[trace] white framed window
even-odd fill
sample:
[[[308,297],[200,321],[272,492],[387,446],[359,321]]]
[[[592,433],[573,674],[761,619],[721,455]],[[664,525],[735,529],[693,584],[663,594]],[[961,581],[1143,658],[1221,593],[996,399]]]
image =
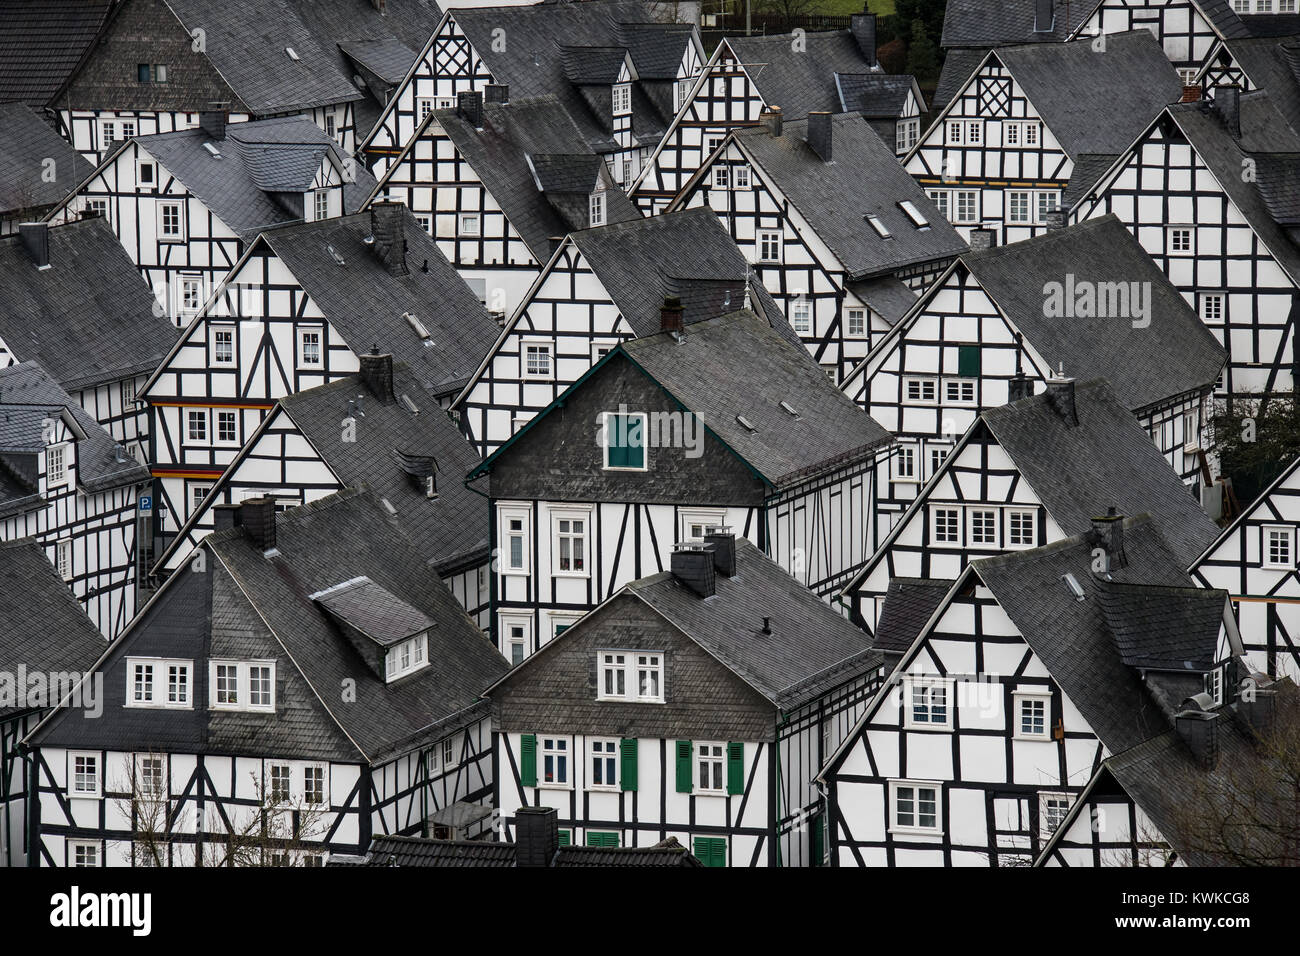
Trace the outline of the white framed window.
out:
[[[542,763],[543,773],[538,785],[544,787],[567,788],[571,787],[570,770],[571,742],[568,737],[543,737],[541,741]]]
[[[182,204],[178,202],[159,202],[158,207],[158,233],[160,241],[167,242],[177,242],[184,241],[184,217]]]
[[[903,400],[905,404],[916,405],[932,405],[937,402],[938,384],[936,379],[928,378],[908,377],[903,380]]]
[[[1194,408],[1183,413],[1181,422],[1183,435],[1183,449],[1189,451],[1194,451],[1200,448],[1200,420],[1199,411]]]
[[[976,120],[966,122],[966,144],[971,145],[979,145],[983,143],[983,121]]]
[[[127,659],[127,682],[125,707],[154,707],[172,709],[190,709],[192,705],[192,661],[155,658],[141,658],[133,657]]]
[[[778,231],[760,231],[757,236],[758,257],[760,262],[780,263],[782,259],[782,234]]]
[[[902,780],[889,780],[890,832],[937,834],[941,832],[941,785],[937,782]]]
[[[320,368],[323,363],[322,343],[323,337],[323,330],[319,327],[298,329],[298,358],[300,367],[311,368]]]
[[[712,168],[712,187],[717,189],[728,190],[731,188],[731,182],[730,167],[721,157]]]
[[[204,409],[186,409],[186,432],[188,441],[197,442],[206,442],[208,433],[208,411]]]
[[[1055,190],[1038,190],[1035,196],[1036,205],[1035,209],[1036,215],[1035,222],[1039,224],[1047,223],[1049,213],[1059,208],[1060,202],[1060,192]]]
[[[216,410],[215,415],[215,441],[220,444],[238,444],[238,413],[234,410]]]
[[[1074,802],[1074,796],[1068,793],[1050,792],[1044,792],[1039,794],[1039,820],[1040,838],[1046,840],[1062,825]]]
[[[145,753],[135,755],[135,782],[133,788],[142,801],[157,805],[165,802],[169,796],[167,783],[166,764],[166,756],[159,754]]]
[[[102,784],[101,780],[102,764],[101,755],[97,753],[70,751],[68,755],[68,796],[74,798],[99,798],[102,794]]]
[[[481,216],[477,213],[465,213],[459,215],[459,231],[462,236],[469,236],[476,237],[481,235]]]
[[[973,379],[947,379],[944,383],[944,399],[946,404],[962,406],[973,406],[977,404],[977,381]]]
[[[287,763],[269,763],[266,768],[267,780],[266,784],[268,801],[272,806],[290,802],[293,796],[292,769],[291,765]]]
[[[726,747],[724,743],[704,742],[697,745],[696,768],[696,780],[697,790],[702,793],[722,794],[726,792]]]
[[[415,219],[420,229],[428,234],[432,234],[432,216],[425,214],[415,214]]]
[[[1032,223],[1031,206],[1031,193],[1027,191],[1008,191],[1008,223]]]
[[[891,232],[881,219],[877,215],[869,214],[865,217],[876,233],[883,239],[888,239],[892,238]]]
[[[104,198],[87,198],[84,207],[86,213],[101,216],[107,221],[108,219],[108,200]]]
[[[214,325],[210,327],[209,356],[211,364],[215,366],[233,366],[235,362],[235,327],[230,325]]]
[[[275,661],[242,661],[210,660],[209,679],[209,705],[211,709],[240,711],[271,712],[275,711]]]
[[[1194,242],[1193,227],[1185,226],[1167,226],[1166,231],[1166,244],[1167,254],[1171,256],[1189,256],[1194,255]]]
[[[603,469],[619,471],[648,471],[647,439],[648,417],[646,413],[626,413],[604,412],[602,418]]]
[[[417,97],[416,102],[418,121],[422,123],[435,108],[435,102],[433,98],[425,97]]]
[[[1220,667],[1215,667],[1205,675],[1205,687],[1206,693],[1210,694],[1215,704],[1220,706],[1224,701],[1224,687],[1223,683],[1224,675],[1224,670]]]
[[[971,508],[967,510],[968,524],[968,541],[971,546],[998,547],[998,513],[996,509],[988,508]]]
[[[157,166],[153,161],[142,159],[138,159],[136,164],[137,180],[137,185],[140,187],[151,188],[157,186]]]
[[[620,177],[618,181],[622,185],[626,186],[630,184],[634,178],[633,163],[632,159],[622,159],[620,166]]]
[[[866,310],[862,308],[850,308],[846,310],[846,335],[860,338],[866,334]]]
[[[1006,513],[1007,525],[1007,546],[1014,548],[1031,548],[1037,545],[1036,524],[1036,511],[1030,510],[1008,509]]]
[[[120,135],[120,139],[124,140],[128,140],[132,138],[136,135],[136,125],[134,120],[126,119],[122,119],[119,125]]]
[[[598,675],[597,700],[659,703],[664,702],[664,656],[662,652],[631,650],[604,650],[597,653]]]
[[[385,668],[386,682],[391,682],[420,670],[428,665],[428,632],[422,632],[388,649],[385,656]]]
[[[599,669],[598,700],[627,700],[627,652],[601,652],[599,656]]]
[[[932,506],[931,511],[931,520],[933,531],[933,539],[937,544],[960,544],[961,524],[960,508],[955,506]]]
[[[791,302],[791,326],[796,333],[810,333],[812,329],[812,303],[810,299],[801,294]]]
[[[959,190],[954,192],[956,218],[951,221],[961,224],[972,224],[979,221],[979,208],[978,193],[973,190]]]
[[[1050,696],[1045,694],[1016,692],[1012,695],[1015,709],[1013,734],[1016,739],[1037,740],[1046,740],[1050,738],[1050,721],[1051,705]]]
[[[1225,293],[1198,293],[1198,312],[1202,320],[1208,322],[1222,322],[1224,315]]]
[[[540,379],[550,379],[553,373],[552,346],[550,342],[524,340],[523,344],[524,354],[523,372],[525,378]]]
[[[604,225],[606,221],[606,195],[604,191],[600,191],[592,194],[589,199],[589,225],[593,228]]]
[[[917,467],[917,447],[910,445],[900,445],[891,459],[891,476],[893,480],[912,482],[918,480]]]
[[[106,147],[117,141],[117,135],[118,127],[115,121],[108,120],[102,120],[100,123],[101,143]]]
[[[67,844],[68,859],[67,866],[81,868],[97,868],[103,866],[101,856],[100,845],[98,841],[74,839],[68,839]]]
[[[951,452],[952,446],[948,444],[927,443],[928,469],[926,477],[931,477],[939,471]]]
[[[942,678],[919,676],[907,676],[904,680],[903,688],[904,728],[911,729],[951,730],[953,725],[952,681]]]
[[[930,199],[935,205],[940,214],[947,220],[951,220],[950,213],[950,208],[951,190],[930,190],[926,193]]]
[[[315,221],[321,221],[330,217],[330,194],[328,189],[316,189],[313,194],[313,217]]]
[[[636,681],[636,700],[643,702],[664,702],[663,673],[663,655],[659,653],[648,653],[643,652],[635,654]]]
[[[612,104],[612,111],[613,115],[623,115],[631,112],[631,84],[618,84],[613,87]]]
[[[732,182],[732,188],[736,190],[748,190],[751,186],[751,171],[748,165],[741,164],[733,167]]]
[[[71,538],[64,538],[57,541],[55,547],[56,571],[64,581],[70,581],[74,577],[72,543]]]
[[[900,155],[909,151],[915,146],[919,138],[919,117],[910,117],[898,121],[896,125],[896,153]]]
[[[1295,553],[1295,527],[1287,525],[1263,525],[1262,530],[1262,540],[1261,555],[1263,568],[1292,569],[1296,566]]]
[[[69,471],[68,464],[70,443],[64,442],[47,446],[45,454],[46,474],[46,487],[59,487],[67,484],[69,477]]]
[[[1039,130],[1040,124],[1036,121],[1009,121],[1003,123],[1003,142],[1004,146],[1029,147],[1036,147],[1040,142]]]
[[[725,519],[725,511],[720,509],[712,511],[692,510],[679,512],[679,530],[678,541],[683,542],[703,542],[709,528],[723,526]]]
[[[552,541],[555,560],[554,574],[563,576],[589,577],[588,552],[589,513],[584,511],[575,512],[553,512],[552,517]]]
[[[203,280],[201,276],[184,274],[180,277],[179,300],[179,310],[182,314],[190,316],[195,314],[201,309],[203,302]]]
[[[525,618],[513,619],[502,616],[501,623],[504,647],[503,652],[513,667],[522,663],[529,653],[531,623],[530,619]]]
[[[318,807],[328,806],[327,767],[323,764],[305,764],[302,768],[303,789],[302,794],[304,803],[309,806]]]
[[[589,788],[597,790],[617,790],[619,786],[618,769],[618,740],[599,738],[590,740],[588,744],[590,773]]]
[[[450,736],[441,741],[440,746],[444,769],[453,769],[459,762],[456,755],[456,744],[457,738],[454,736]]]
[[[518,573],[527,574],[529,567],[529,550],[528,545],[530,513],[526,510],[518,509],[514,510],[502,509],[503,570],[507,573]]]
[[[190,486],[190,512],[191,514],[199,509],[206,498],[212,490],[213,486],[208,484],[196,484]]]

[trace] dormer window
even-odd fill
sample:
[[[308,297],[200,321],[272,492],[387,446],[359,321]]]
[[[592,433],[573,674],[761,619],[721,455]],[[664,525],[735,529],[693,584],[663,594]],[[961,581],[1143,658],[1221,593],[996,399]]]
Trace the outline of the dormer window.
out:
[[[210,708],[214,710],[275,712],[275,661],[250,661],[212,660],[210,664],[209,685]]]
[[[69,476],[69,443],[62,443],[49,446],[46,451],[46,481],[47,487],[58,487],[66,484]]]
[[[604,190],[593,193],[590,197],[589,208],[589,224],[592,228],[604,225],[606,221],[606,198]]]
[[[663,677],[664,655],[659,652],[625,651],[603,651],[598,654],[598,700],[609,701],[649,702],[664,703],[664,682]]]
[[[630,84],[618,84],[613,87],[613,95],[612,100],[613,104],[612,111],[613,115],[623,115],[631,112],[631,88]]]
[[[394,646],[387,651],[385,664],[386,682],[391,682],[415,672],[428,665],[427,642],[427,632],[423,632]]]

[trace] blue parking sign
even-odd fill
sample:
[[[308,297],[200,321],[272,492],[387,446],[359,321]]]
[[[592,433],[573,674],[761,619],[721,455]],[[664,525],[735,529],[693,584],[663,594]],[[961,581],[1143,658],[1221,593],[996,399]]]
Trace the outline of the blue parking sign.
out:
[[[138,500],[138,510],[141,512],[151,511],[153,506],[152,496],[141,496]]]

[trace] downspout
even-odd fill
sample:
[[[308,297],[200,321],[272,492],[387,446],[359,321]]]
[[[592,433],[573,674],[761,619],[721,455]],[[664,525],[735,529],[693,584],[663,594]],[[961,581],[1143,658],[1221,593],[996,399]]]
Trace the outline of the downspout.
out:
[[[473,486],[468,478],[462,483],[466,489],[486,499],[489,503],[489,572],[488,576],[489,584],[489,625],[488,638],[496,647],[497,623],[497,609],[498,599],[496,567],[497,540],[495,516],[492,512],[491,506],[492,500],[489,494],[485,494]]]

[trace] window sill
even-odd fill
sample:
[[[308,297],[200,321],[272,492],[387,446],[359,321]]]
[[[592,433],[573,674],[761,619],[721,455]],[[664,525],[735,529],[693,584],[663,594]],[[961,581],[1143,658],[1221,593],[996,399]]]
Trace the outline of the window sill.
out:
[[[943,830],[937,829],[913,827],[893,826],[888,829],[889,835],[923,836],[932,837],[938,839],[943,837]]]
[[[1053,743],[1055,742],[1049,734],[1045,734],[1040,736],[1036,735],[1028,735],[1017,733],[1013,733],[1013,740],[1028,742],[1034,742]]]
[[[905,723],[903,728],[905,731],[920,732],[928,732],[948,734],[952,734],[954,729],[951,725],[915,724]]]

